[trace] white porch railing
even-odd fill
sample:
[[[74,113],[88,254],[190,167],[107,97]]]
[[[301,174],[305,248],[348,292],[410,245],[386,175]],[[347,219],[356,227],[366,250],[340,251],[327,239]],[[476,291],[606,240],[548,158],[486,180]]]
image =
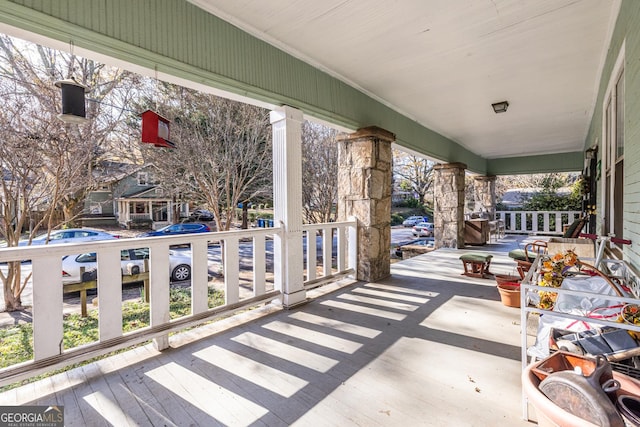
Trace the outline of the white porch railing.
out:
[[[357,242],[356,220],[347,222],[336,223],[307,224],[302,227],[305,234],[305,287],[310,288],[345,274],[355,274],[357,267],[357,245],[353,245],[348,242]]]
[[[275,266],[289,263],[273,263],[273,235],[284,232],[281,227],[272,228],[133,239],[123,239],[76,244],[67,244],[0,249],[0,266],[6,274],[8,261],[31,260],[22,264],[23,274],[33,273],[29,284],[32,288],[33,360],[0,369],[0,386],[85,360],[152,339],[159,350],[167,347],[169,332],[211,320],[260,303],[277,299],[282,291],[272,277],[283,277],[272,272]],[[62,258],[68,254],[96,253],[98,262],[98,340],[90,344],[68,349],[63,346],[63,305]],[[356,221],[305,225],[306,242],[307,264],[305,286],[318,286],[320,280],[355,272],[357,247]],[[123,334],[123,297],[120,250],[149,247],[149,326]],[[170,247],[176,245],[189,245],[185,251],[191,255],[191,314],[170,320],[169,292],[171,287],[168,264]],[[209,308],[209,270],[220,271],[224,277],[224,305]],[[247,286],[240,287],[241,275],[244,281],[252,280],[251,292],[246,291]]]
[[[128,218],[128,219],[132,221],[143,220],[148,220],[152,219],[150,213],[129,213]]]
[[[570,224],[575,220],[581,217],[582,213],[579,211],[496,211],[496,220],[501,220],[505,224],[505,233],[520,234],[537,234],[562,235],[564,226]]]

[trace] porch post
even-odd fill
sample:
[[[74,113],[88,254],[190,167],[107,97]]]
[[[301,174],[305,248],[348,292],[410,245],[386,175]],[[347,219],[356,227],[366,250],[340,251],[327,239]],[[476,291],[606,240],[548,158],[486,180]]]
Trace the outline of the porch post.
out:
[[[476,205],[475,209],[476,211],[481,210],[488,214],[488,219],[491,221],[495,220],[496,208],[496,195],[495,186],[496,176],[476,176],[474,179],[474,192]]]
[[[302,235],[302,165],[301,140],[303,115],[301,111],[284,105],[279,109],[270,113],[272,127],[274,222],[282,227],[281,233],[274,234],[274,282],[277,289],[281,290],[283,296],[282,305],[289,308],[306,300],[306,294],[303,284],[304,278]]]
[[[391,234],[390,229],[391,207],[391,165],[392,161],[391,144],[395,139],[395,135],[383,129],[368,126],[348,135],[338,137],[339,147],[338,196],[338,221],[344,221],[351,217],[357,218],[358,255],[357,270],[357,280],[373,282],[390,276],[390,248]]]
[[[433,169],[435,173],[434,200],[434,227],[435,247],[456,248],[462,248],[465,246],[464,237],[464,226],[465,174],[466,165],[462,163],[452,163],[448,164],[436,164]]]

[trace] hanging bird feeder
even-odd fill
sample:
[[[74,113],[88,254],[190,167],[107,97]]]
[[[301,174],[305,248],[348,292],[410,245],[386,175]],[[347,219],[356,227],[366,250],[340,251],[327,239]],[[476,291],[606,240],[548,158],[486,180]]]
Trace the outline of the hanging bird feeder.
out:
[[[55,86],[61,89],[62,101],[62,114],[56,116],[65,123],[71,123],[82,124],[88,121],[86,117],[85,100],[85,94],[89,91],[88,87],[79,83],[74,78],[54,82]]]
[[[142,118],[142,142],[152,144],[157,147],[175,148],[175,144],[169,140],[170,134],[170,121],[154,112],[150,110],[147,110],[140,114]]]

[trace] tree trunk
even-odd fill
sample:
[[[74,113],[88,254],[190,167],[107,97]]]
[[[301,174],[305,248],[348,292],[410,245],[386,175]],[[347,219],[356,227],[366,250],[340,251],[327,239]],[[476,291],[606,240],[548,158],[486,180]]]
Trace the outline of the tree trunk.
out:
[[[21,298],[21,266],[19,261],[16,261],[7,263],[7,276],[3,281],[5,309],[8,312],[16,311],[23,309]]]
[[[242,223],[241,228],[243,229],[247,229],[248,227],[248,203],[246,202],[245,201],[242,205]]]

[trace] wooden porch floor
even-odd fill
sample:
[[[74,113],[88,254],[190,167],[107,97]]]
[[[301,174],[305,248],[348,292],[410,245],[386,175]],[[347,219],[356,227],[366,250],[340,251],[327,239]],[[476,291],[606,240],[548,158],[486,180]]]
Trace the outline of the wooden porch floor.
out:
[[[173,336],[171,349],[159,353],[148,345],[0,394],[0,405],[64,405],[66,426],[218,426],[288,426],[503,426],[532,425],[522,419],[519,310],[502,306],[494,281],[461,277],[460,251],[440,250],[392,265],[392,277],[376,283],[354,283],[327,289],[307,304],[289,311],[257,310]],[[508,236],[503,243],[479,250],[494,250],[493,273],[511,273],[515,264],[505,254],[514,245]]]

